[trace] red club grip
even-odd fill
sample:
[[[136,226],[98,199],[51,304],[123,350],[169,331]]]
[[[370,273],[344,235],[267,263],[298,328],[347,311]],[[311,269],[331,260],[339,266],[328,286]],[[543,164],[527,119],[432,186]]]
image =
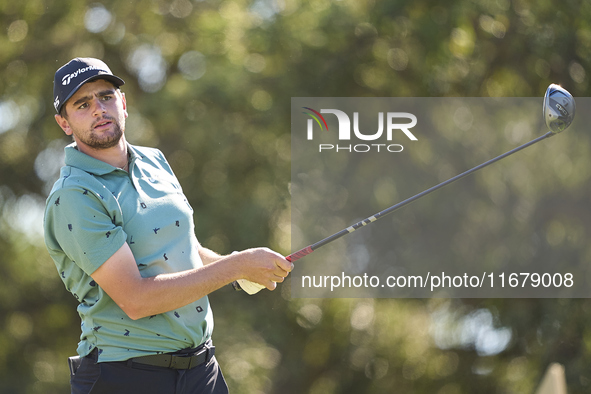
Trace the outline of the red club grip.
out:
[[[286,257],[287,261],[293,262],[313,252],[313,249],[309,246],[296,252]]]

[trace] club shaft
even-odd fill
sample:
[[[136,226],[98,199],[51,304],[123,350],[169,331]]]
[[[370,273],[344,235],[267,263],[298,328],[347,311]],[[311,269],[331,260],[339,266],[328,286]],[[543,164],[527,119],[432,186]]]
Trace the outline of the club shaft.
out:
[[[311,253],[319,248],[377,220],[415,201],[420,198],[454,182],[483,168],[532,145],[555,134],[551,132],[547,133],[533,140],[492,159],[475,167],[434,186],[420,193],[381,211],[338,232],[320,241],[306,247],[286,257],[288,261],[293,262]]]

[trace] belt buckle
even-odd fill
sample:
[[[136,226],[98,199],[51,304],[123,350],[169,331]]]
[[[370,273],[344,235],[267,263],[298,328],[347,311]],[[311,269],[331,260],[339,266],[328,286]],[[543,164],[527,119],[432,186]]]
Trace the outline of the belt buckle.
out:
[[[204,347],[196,353],[189,355],[182,355],[184,356],[177,355],[173,355],[170,364],[170,368],[175,369],[191,369],[207,361],[209,349],[208,347]],[[202,354],[206,353],[204,360],[198,360]]]

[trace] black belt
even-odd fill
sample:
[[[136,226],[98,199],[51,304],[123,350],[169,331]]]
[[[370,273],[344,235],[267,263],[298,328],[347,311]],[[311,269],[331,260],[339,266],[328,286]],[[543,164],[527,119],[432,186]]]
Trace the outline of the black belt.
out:
[[[194,349],[171,353],[144,356],[133,358],[128,360],[128,364],[131,365],[134,363],[174,369],[191,369],[209,362],[215,353],[215,346],[213,346],[211,340],[208,341]]]

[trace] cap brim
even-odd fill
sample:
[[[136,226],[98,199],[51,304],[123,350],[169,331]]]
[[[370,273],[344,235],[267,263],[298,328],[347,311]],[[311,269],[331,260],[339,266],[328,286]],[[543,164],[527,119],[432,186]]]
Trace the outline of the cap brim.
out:
[[[62,109],[70,98],[86,83],[101,79],[106,80],[112,83],[118,88],[126,83],[120,78],[114,75],[110,74],[99,74],[90,77],[86,79],[77,85],[68,95],[63,101],[63,102],[58,109],[57,112],[60,113]]]

